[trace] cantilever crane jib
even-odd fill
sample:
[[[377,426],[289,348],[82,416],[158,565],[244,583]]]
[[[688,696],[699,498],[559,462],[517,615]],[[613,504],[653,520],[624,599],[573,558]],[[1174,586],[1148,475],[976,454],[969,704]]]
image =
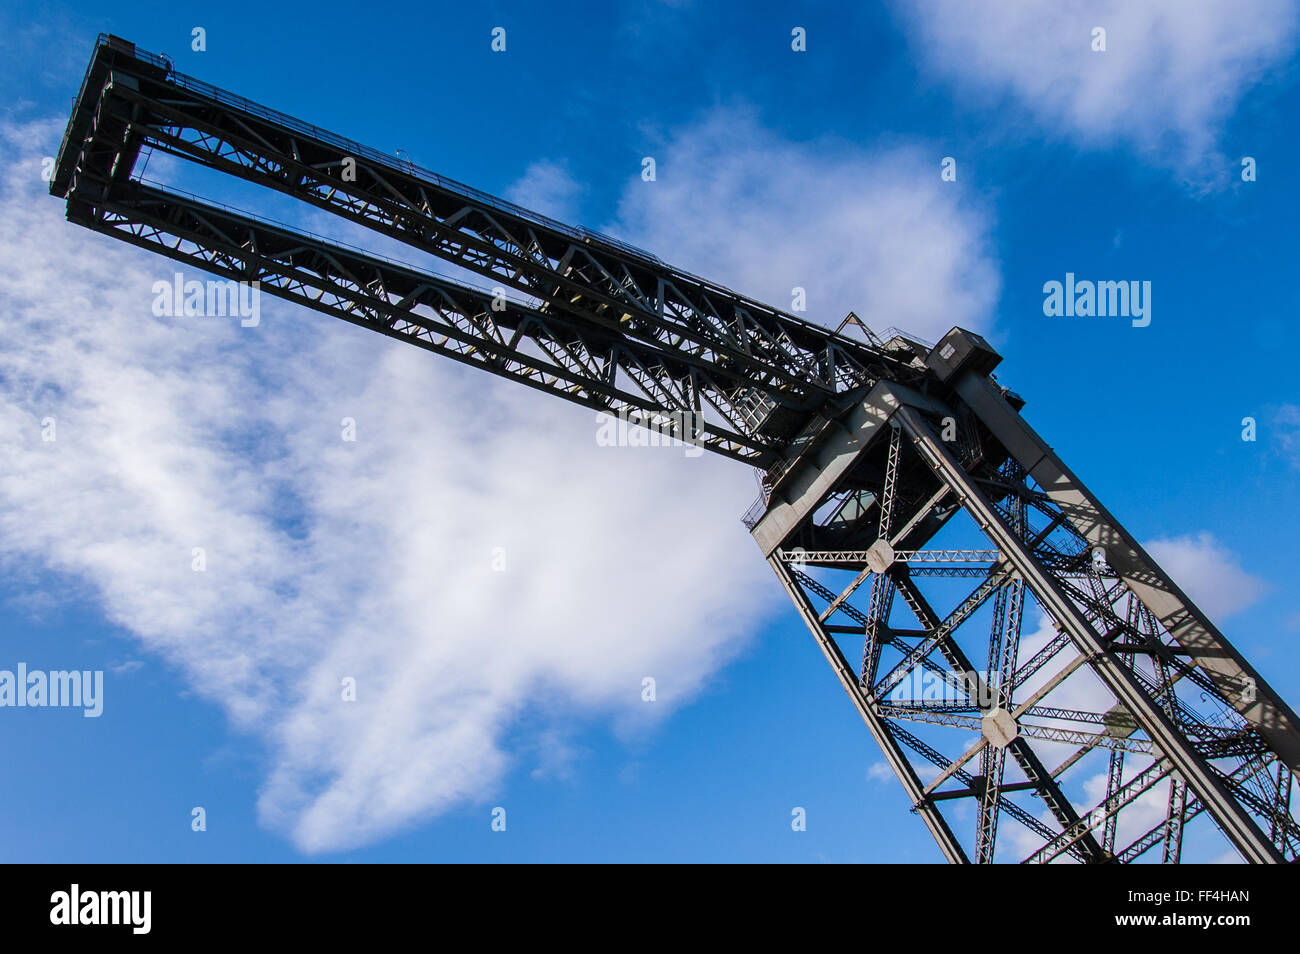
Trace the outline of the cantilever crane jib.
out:
[[[116,37],[99,38],[50,182],[70,221],[328,314],[595,409],[682,421],[683,437],[763,470],[763,493],[745,522],[947,859],[994,861],[1002,818],[1021,826],[1035,846],[1026,860],[1133,861],[1159,844],[1165,861],[1179,861],[1185,829],[1206,819],[1249,861],[1296,860],[1300,839],[1290,794],[1300,755],[1296,715],[1022,419],[1022,401],[991,377],[1000,357],[979,335],[956,328],[932,348],[908,336],[851,338],[747,298],[608,236],[567,226],[180,74],[165,60]],[[137,166],[148,151],[163,152],[289,196],[468,270],[516,293],[503,310],[494,291],[433,274],[141,180]],[[1069,794],[1101,758],[1106,762],[1105,794],[1082,813]],[[1031,602],[1054,628],[1047,644],[1022,654],[1021,629]],[[1167,809],[1157,824],[1132,831],[1133,805],[1163,790]],[[980,547],[926,549],[964,525]],[[1087,705],[1062,703],[1062,688],[1091,679]],[[934,700],[908,688],[937,673],[948,691]],[[952,805],[974,800],[973,824],[956,833]],[[933,588],[934,579],[966,582],[956,602]]]
[[[824,400],[902,371],[899,359],[665,265],[653,256],[602,235],[564,225],[173,72],[165,60],[108,36],[98,43],[51,182],[51,192],[68,197],[71,220],[155,247],[182,237],[171,229],[200,228],[207,217],[222,212],[222,228],[235,228],[243,247],[262,234],[260,222],[130,179],[141,149],[169,153],[290,195],[411,245],[522,293],[537,309],[504,327],[490,308],[484,320],[456,309],[477,306],[481,293],[456,283],[452,302],[426,292],[427,300],[362,301],[366,287],[352,296],[358,312],[395,311],[433,319],[435,334],[459,328],[464,336],[492,339],[479,361],[496,372],[520,377],[521,343],[536,344],[543,366],[520,378],[592,407],[637,407],[698,414],[705,427],[704,445],[726,455],[770,465],[778,448]],[[291,273],[297,261],[240,259],[238,249],[218,248],[216,235],[205,236],[217,268],[261,268],[269,292],[303,300]],[[370,287],[388,288],[389,273],[376,261],[349,259]],[[335,287],[347,282],[346,273],[325,279]],[[371,326],[391,323],[366,315]],[[315,251],[334,247],[308,241]]]

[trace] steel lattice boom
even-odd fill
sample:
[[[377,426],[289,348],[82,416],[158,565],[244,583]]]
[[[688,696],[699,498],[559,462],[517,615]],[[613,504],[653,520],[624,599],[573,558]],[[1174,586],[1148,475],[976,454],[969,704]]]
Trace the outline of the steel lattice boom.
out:
[[[1249,862],[1295,861],[1300,854],[1300,828],[1291,805],[1292,778],[1300,763],[1297,716],[1025,422],[1020,399],[991,375],[1001,358],[977,334],[954,328],[935,348],[901,333],[882,341],[852,315],[837,333],[729,291],[605,235],[567,226],[180,74],[165,59],[102,35],[85,76],[50,183],[71,221],[217,274],[589,407],[682,424],[682,437],[761,469],[763,493],[744,520],[946,858],[951,861],[1130,862],[1160,847],[1163,862],[1178,862],[1189,825],[1220,833]],[[481,288],[144,180],[141,159],[159,152],[273,190],[489,280]],[[973,812],[950,811],[969,798]]]

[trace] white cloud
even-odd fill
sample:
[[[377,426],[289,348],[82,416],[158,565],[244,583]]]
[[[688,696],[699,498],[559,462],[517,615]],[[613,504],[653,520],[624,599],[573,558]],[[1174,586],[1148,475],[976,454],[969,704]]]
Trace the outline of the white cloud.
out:
[[[64,223],[61,203],[43,193],[38,147],[58,140],[61,124],[0,130],[9,155],[0,196],[0,381],[0,429],[8,446],[0,467],[0,560],[15,565],[35,563],[85,583],[107,616],[266,746],[270,767],[258,801],[262,819],[305,851],[329,851],[372,842],[458,803],[499,794],[506,770],[519,763],[555,774],[574,756],[564,739],[595,717],[632,732],[689,697],[738,647],[764,610],[782,605],[769,572],[738,521],[755,488],[747,468],[709,456],[688,460],[679,448],[598,448],[595,414],[264,296],[260,328],[242,328],[232,319],[162,319],[151,316],[152,282],[172,276],[174,263]],[[641,702],[641,678],[656,677],[658,702]],[[343,417],[357,420],[357,442],[339,439]],[[342,678],[357,679],[357,702],[341,701]],[[505,547],[507,572],[492,571],[491,550]],[[41,420],[55,417],[57,440],[41,441]],[[191,570],[193,547],[206,549],[206,572]]]
[[[1296,0],[1262,0],[1246,9],[1236,0],[1150,0],[1140,3],[1106,0],[1086,4],[1044,0],[990,0],[973,4],[966,0],[934,0],[930,2],[899,4],[901,17],[917,41],[921,57],[932,72],[951,81],[960,92],[992,97],[1010,94],[1045,125],[1093,147],[1125,142],[1156,162],[1202,177],[1191,169],[1214,153],[1223,125],[1250,86],[1290,56],[1296,39]],[[1106,29],[1106,52],[1092,51],[1093,28]]]
[[[784,604],[737,518],[755,492],[746,468],[709,456],[688,460],[679,448],[598,448],[594,414],[263,296],[259,329],[220,319],[157,319],[150,312],[152,282],[172,277],[177,265],[65,224],[60,203],[43,194],[35,143],[56,142],[62,124],[0,130],[18,160],[6,167],[0,249],[12,266],[0,278],[0,425],[15,449],[0,467],[0,560],[34,562],[86,583],[106,614],[265,745],[270,761],[258,802],[262,819],[307,852],[367,844],[464,801],[493,797],[513,764],[561,779],[584,754],[568,740],[593,717],[634,729],[689,697],[735,652],[762,613]],[[940,184],[935,159],[916,151],[790,145],[737,113],[718,113],[663,143],[659,181],[628,186],[617,229],[683,265],[788,307],[791,284],[808,288],[811,315],[830,325],[851,308],[879,327],[895,324],[934,338],[953,324],[981,325],[991,310],[998,278],[985,253],[986,220]],[[581,192],[560,163],[538,163],[511,196],[559,215]],[[641,701],[642,677],[655,676],[658,702]],[[339,440],[343,417],[357,420],[357,442]],[[40,420],[57,419],[57,441],[40,440]],[[508,570],[492,572],[491,548],[505,547]],[[342,678],[356,679],[357,702],[341,701]],[[207,571],[191,570],[192,548],[205,548]]]
[[[561,221],[572,223],[578,218],[577,205],[584,189],[570,174],[567,162],[543,159],[529,165],[523,176],[506,190],[504,197],[512,202]]]
[[[886,762],[875,762],[868,768],[866,777],[869,781],[877,783],[890,783],[895,781],[896,776],[892,768]]]
[[[874,151],[834,142],[793,143],[775,136],[743,110],[718,110],[667,138],[654,151],[657,180],[646,183],[638,176],[625,188],[616,220],[607,231],[656,253],[661,259],[783,309],[791,309],[793,287],[806,289],[808,318],[834,328],[851,309],[877,331],[893,326],[934,341],[955,325],[984,330],[989,326],[1000,283],[989,240],[990,217],[985,210],[964,203],[959,185],[940,181],[940,155],[909,145]]]
[[[1300,405],[1292,404],[1283,404],[1272,411],[1273,444],[1285,461],[1295,468],[1300,470]]]
[[[1238,556],[1223,545],[1210,532],[1152,540],[1144,545],[1146,550],[1212,621],[1218,621],[1251,606],[1268,588],[1265,581],[1252,575],[1241,567]]]

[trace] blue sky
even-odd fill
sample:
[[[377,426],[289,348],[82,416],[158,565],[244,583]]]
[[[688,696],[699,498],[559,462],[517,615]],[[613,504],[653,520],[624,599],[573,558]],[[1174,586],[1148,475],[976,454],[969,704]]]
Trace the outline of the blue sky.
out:
[[[11,775],[0,794],[0,857],[12,861],[565,860],[938,861],[938,851],[880,762],[871,740],[738,522],[756,490],[743,466],[642,449],[595,448],[590,414],[273,302],[257,335],[151,318],[147,288],[173,266],[67,225],[39,179],[40,158],[53,154],[97,32],[112,32],[173,58],[179,70],[546,213],[614,233],[686,268],[788,308],[791,286],[808,288],[810,318],[834,326],[851,307],[876,329],[897,325],[933,340],[954,323],[981,329],[1005,355],[999,378],[1027,398],[1026,417],[1205,608],[1286,699],[1300,700],[1300,611],[1294,589],[1300,445],[1294,246],[1297,83],[1295,3],[1265,4],[1249,24],[1210,3],[998,5],[975,22],[959,6],[661,3],[314,6],[309,17],[262,5],[50,3],[38,14],[0,12],[6,154],[0,398],[0,548],[6,621],[0,667],[106,669],[105,715],[92,721],[71,710],[0,710]],[[1043,315],[1043,284],[1067,274],[1153,283],[1152,324]],[[341,714],[330,679],[356,671],[364,700]],[[362,441],[342,447],[334,433],[343,415],[361,421]],[[501,544],[513,568],[493,579],[480,557]],[[38,421],[52,413],[61,423],[57,447],[40,445]],[[188,554],[204,545],[213,570],[196,583]],[[651,714],[639,696],[644,674],[661,686]],[[1093,25],[1108,25],[1107,52],[1087,49]],[[791,832],[791,807],[807,808],[808,831]],[[489,830],[492,807],[507,808],[507,832]],[[191,807],[206,808],[208,831],[190,831]],[[1240,180],[1241,157],[1257,159],[1258,181]],[[942,157],[957,159],[957,182],[940,181]],[[489,50],[494,26],[507,29],[507,52]],[[642,157],[656,157],[657,181],[640,180]],[[807,29],[807,52],[790,50],[793,27]],[[1240,439],[1245,416],[1258,419],[1258,441]],[[206,29],[207,51],[189,49],[194,26]]]

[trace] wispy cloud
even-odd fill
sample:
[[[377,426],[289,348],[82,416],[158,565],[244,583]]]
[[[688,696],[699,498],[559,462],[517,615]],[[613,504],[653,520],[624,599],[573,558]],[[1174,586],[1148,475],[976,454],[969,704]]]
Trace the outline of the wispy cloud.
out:
[[[1268,583],[1252,575],[1241,566],[1239,557],[1207,531],[1175,537],[1156,539],[1145,544],[1145,548],[1156,561],[1203,611],[1214,621],[1226,618],[1251,606],[1268,590]]]
[[[1291,467],[1300,470],[1300,405],[1292,404],[1284,404],[1271,411],[1271,426],[1274,448]]]
[[[265,297],[259,328],[241,328],[237,320],[153,317],[151,285],[175,272],[173,263],[70,226],[39,178],[40,159],[62,130],[53,123],[2,130],[8,155],[0,201],[0,388],[0,426],[8,448],[0,467],[0,559],[35,563],[88,584],[108,620],[128,631],[266,747],[270,770],[258,800],[262,818],[304,851],[329,851],[372,842],[457,803],[501,795],[506,772],[516,764],[555,773],[564,763],[564,737],[595,717],[633,732],[688,698],[737,650],[765,608],[779,605],[765,566],[737,519],[754,492],[748,470],[722,459],[688,459],[679,449],[598,447],[594,414]],[[657,702],[642,702],[641,679],[656,678]],[[357,441],[342,441],[343,418],[356,421]],[[345,678],[355,679],[356,702],[342,700]],[[56,440],[41,439],[46,418],[54,418]],[[203,548],[206,570],[194,571],[194,548]]]
[[[958,184],[940,181],[940,155],[915,145],[873,149],[827,141],[795,143],[776,136],[742,108],[720,109],[663,137],[657,152],[655,181],[634,180],[625,188],[616,219],[606,228],[680,266],[789,311],[795,287],[805,289],[808,318],[834,327],[851,309],[878,330],[893,325],[933,341],[955,325],[986,330],[997,298],[999,278],[990,240],[991,213],[965,199]]]
[[[931,74],[950,80],[959,94],[981,96],[989,106],[1005,95],[1022,104],[1049,134],[1065,134],[1088,146],[1128,145],[1159,165],[1177,169],[1193,179],[1213,178],[1203,165],[1214,156],[1224,124],[1246,92],[1267,73],[1291,57],[1298,33],[1296,0],[1262,0],[1246,9],[1234,0],[1150,0],[1140,3],[1106,0],[1084,4],[1044,0],[934,0],[930,2],[896,4]],[[1093,29],[1105,29],[1105,52],[1093,51]]]
[[[562,221],[571,222],[578,219],[578,202],[585,189],[570,173],[567,162],[557,160],[543,159],[530,164],[522,177],[507,189],[504,197],[513,202]]]

